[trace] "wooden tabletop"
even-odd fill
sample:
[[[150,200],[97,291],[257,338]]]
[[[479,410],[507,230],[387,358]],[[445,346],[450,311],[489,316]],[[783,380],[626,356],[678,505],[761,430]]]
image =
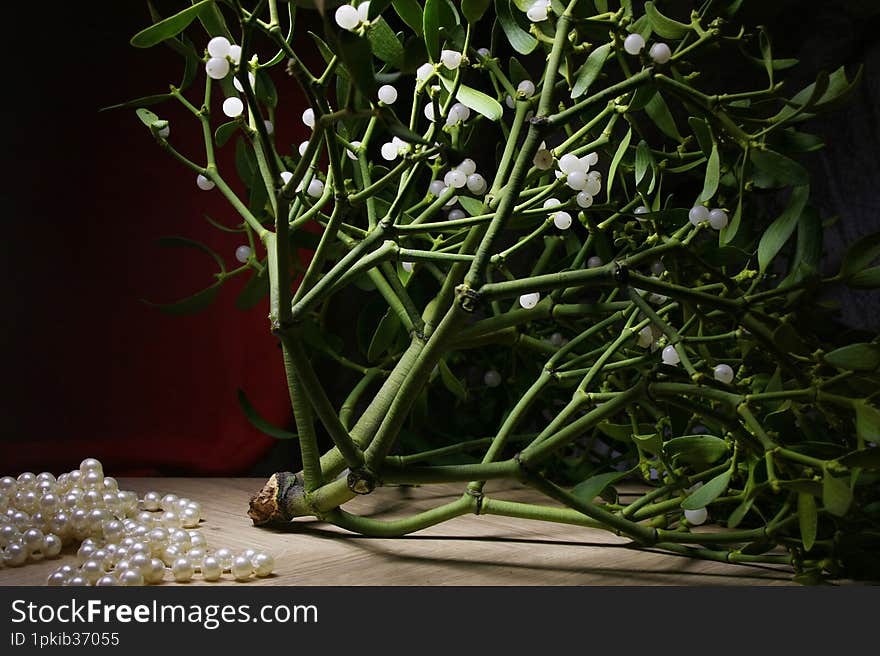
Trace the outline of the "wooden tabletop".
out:
[[[748,585],[791,585],[790,574],[783,567],[723,564],[628,548],[629,541],[598,529],[494,516],[464,516],[400,539],[365,538],[313,519],[298,519],[282,529],[255,528],[246,515],[249,497],[261,487],[264,480],[233,478],[121,478],[119,487],[139,492],[172,493],[199,501],[204,508],[202,526],[210,547],[251,548],[270,551],[276,559],[276,572],[272,577],[250,580],[251,585]],[[377,517],[394,517],[425,509],[460,496],[462,485],[438,485],[418,488],[385,488],[346,504],[347,510]],[[0,570],[0,585],[42,585],[53,568],[76,559],[68,548],[61,558]],[[532,491],[505,484],[486,488],[499,498],[521,501],[540,501]],[[227,573],[219,583],[206,583],[196,578],[190,585],[239,585]]]

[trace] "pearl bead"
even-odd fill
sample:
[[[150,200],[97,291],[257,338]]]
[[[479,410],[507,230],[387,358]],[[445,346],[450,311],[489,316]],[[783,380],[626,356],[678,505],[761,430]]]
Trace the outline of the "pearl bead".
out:
[[[80,575],[74,575],[69,578],[66,583],[67,586],[76,587],[85,587],[90,585],[90,582],[84,576]]]
[[[34,487],[36,483],[36,475],[31,472],[23,472],[16,479],[19,489],[28,488]]]
[[[223,569],[218,559],[214,556],[206,556],[201,567],[201,573],[204,580],[209,581],[215,581],[220,579]]]
[[[3,555],[3,560],[7,566],[16,567],[23,565],[27,560],[29,555],[28,551],[21,542],[16,541],[8,544]]]
[[[146,583],[151,584],[158,584],[164,579],[166,570],[165,565],[162,560],[156,558],[152,558],[147,568],[142,571]]]
[[[103,486],[103,474],[99,471],[91,470],[83,473],[82,480],[82,484],[85,489],[94,490]]]
[[[502,377],[500,373],[494,369],[486,371],[483,378],[484,382],[487,387],[496,387],[500,385],[502,381]]]
[[[95,586],[99,587],[103,587],[118,586],[119,582],[115,576],[111,574],[106,574],[101,577],[95,582]]]
[[[66,584],[68,576],[63,573],[57,570],[50,574],[47,580],[47,586],[61,586]]]
[[[214,555],[217,559],[223,570],[228,572],[231,568],[234,556],[233,552],[228,548],[222,547],[224,548],[217,549]]]
[[[180,528],[176,528],[169,531],[169,539],[171,543],[185,550],[187,550],[192,547],[191,538],[189,532]]]
[[[275,565],[274,559],[270,554],[263,552],[258,552],[252,557],[251,562],[256,576],[261,577],[265,577],[270,575],[274,569]]]
[[[54,558],[60,555],[62,547],[62,541],[60,537],[52,533],[49,533],[43,537],[42,546],[41,548],[44,555],[48,558]]]
[[[187,552],[186,556],[191,562],[193,566],[197,570],[201,568],[203,562],[207,554],[206,550],[202,548],[192,548]]]
[[[228,56],[231,45],[228,39],[222,36],[215,36],[207,43],[207,52],[211,57],[224,58]]]
[[[680,357],[677,351],[674,346],[668,345],[663,349],[662,354],[662,360],[664,364],[671,365],[677,365],[680,361]]]
[[[628,35],[624,41],[624,50],[631,55],[638,55],[644,48],[646,44],[644,38],[639,34],[633,33]]]
[[[386,84],[380,87],[378,91],[378,99],[385,104],[388,105],[394,104],[398,97],[398,93],[395,87]]]
[[[726,384],[730,384],[734,378],[734,371],[728,364],[719,364],[714,369],[713,374],[715,379]]]
[[[13,493],[17,487],[17,483],[16,479],[10,476],[5,476],[0,479],[0,491],[7,493]]]
[[[709,219],[710,212],[705,206],[697,205],[692,208],[689,212],[689,221],[695,226]]]
[[[161,507],[161,499],[159,494],[154,491],[145,492],[142,502],[143,508],[148,511],[158,511]]]
[[[139,569],[125,569],[118,575],[120,584],[124,586],[141,586],[145,584],[145,580],[143,575]]]
[[[253,566],[249,558],[244,555],[234,557],[231,568],[231,572],[234,578],[239,581],[245,580],[249,578],[253,572]]]
[[[105,573],[101,562],[94,559],[88,559],[80,566],[80,574],[88,580],[90,584],[93,584]]]
[[[165,548],[162,553],[162,559],[165,564],[169,566],[178,558],[182,555],[182,551],[179,547],[175,545],[170,546]]]
[[[700,525],[706,522],[708,515],[706,508],[701,508],[696,510],[684,510],[684,516],[690,525]]]
[[[172,511],[163,511],[161,518],[162,525],[168,528],[179,528],[180,524],[180,517],[176,512]]]
[[[192,548],[201,548],[206,549],[208,545],[208,542],[204,535],[199,531],[195,530],[191,530],[186,532],[188,532],[190,539],[190,543]]]
[[[522,308],[527,309],[531,309],[535,307],[538,303],[540,299],[540,293],[536,292],[534,293],[530,293],[524,294],[519,297],[519,303]]]
[[[660,42],[653,45],[649,51],[649,55],[656,64],[662,65],[668,63],[672,56],[671,48],[665,43]]]
[[[186,557],[177,557],[171,566],[171,572],[176,582],[187,582],[192,579],[194,572],[194,568],[192,562]]]
[[[150,568],[152,563],[152,558],[145,553],[139,552],[141,553],[135,553],[129,560],[129,568],[138,570],[145,575]]]

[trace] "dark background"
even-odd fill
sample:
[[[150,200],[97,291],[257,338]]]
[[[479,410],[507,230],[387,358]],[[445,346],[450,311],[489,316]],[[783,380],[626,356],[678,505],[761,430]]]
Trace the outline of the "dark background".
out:
[[[239,220],[217,192],[199,192],[191,174],[159,150],[132,110],[98,113],[98,108],[164,90],[181,79],[179,57],[161,46],[143,52],[128,46],[129,37],[150,22],[145,3],[138,0],[67,2],[5,9],[1,117],[3,127],[2,190],[2,328],[0,332],[0,473],[67,470],[87,456],[99,457],[112,474],[261,474],[289,466],[292,444],[274,442],[251,427],[236,404],[236,389],[243,388],[261,413],[279,426],[291,421],[279,352],[267,329],[265,302],[246,314],[234,308],[234,298],[244,280],[233,280],[208,310],[192,317],[168,317],[140,300],[170,302],[209,285],[214,268],[210,258],[192,252],[158,248],[154,240],[164,235],[181,235],[206,242],[235,266],[233,253],[241,238],[212,229],[201,217],[205,213],[230,226]],[[771,27],[782,56],[798,55],[804,64],[787,90],[794,94],[819,69],[865,61],[865,79],[851,107],[816,121],[812,129],[826,137],[827,148],[808,161],[815,178],[813,198],[825,217],[841,216],[827,232],[828,270],[832,271],[846,245],[861,235],[880,229],[880,116],[880,44],[876,37],[880,23],[875,2],[747,2]],[[838,290],[843,319],[851,325],[876,331],[880,328],[878,294]],[[307,134],[291,104],[302,102],[292,84],[277,79],[285,123],[277,124],[278,143],[299,143]],[[202,160],[200,134],[171,103],[156,110],[171,119],[173,143],[198,161]],[[166,14],[174,2],[156,3]]]

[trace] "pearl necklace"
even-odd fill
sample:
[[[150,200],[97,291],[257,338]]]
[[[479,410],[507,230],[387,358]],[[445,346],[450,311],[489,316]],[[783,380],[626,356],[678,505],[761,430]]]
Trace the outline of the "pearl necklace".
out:
[[[248,581],[252,576],[265,577],[272,573],[275,563],[271,554],[250,549],[237,553],[228,548],[211,548],[204,534],[197,529],[202,518],[202,508],[198,502],[172,494],[146,493],[141,500],[133,491],[119,490],[116,479],[104,476],[102,464],[94,458],[87,458],[74,470],[56,477],[47,471],[36,475],[27,471],[14,478],[8,475],[0,479],[0,566],[16,567],[47,558],[58,558],[64,546],[79,543],[75,565],[64,565],[54,570],[46,580],[49,586],[118,585],[130,586],[161,583],[169,572],[176,582],[189,582],[197,573],[205,581],[217,581],[228,571],[236,581]]]

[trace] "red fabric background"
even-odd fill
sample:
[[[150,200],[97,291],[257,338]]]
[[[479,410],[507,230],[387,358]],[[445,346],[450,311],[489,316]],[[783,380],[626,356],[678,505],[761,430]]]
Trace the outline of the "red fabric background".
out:
[[[85,456],[99,457],[112,474],[233,474],[247,472],[267,451],[272,441],[251,426],[237,405],[236,388],[244,388],[263,416],[282,426],[291,421],[280,354],[268,327],[266,302],[246,313],[236,309],[233,302],[246,277],[230,281],[210,309],[193,317],[168,316],[143,303],[142,298],[168,303],[210,285],[216,266],[209,257],[195,251],[159,248],[154,241],[162,235],[180,235],[205,242],[226,258],[228,269],[238,265],[233,255],[243,236],[221,233],[202,219],[204,213],[229,226],[240,220],[218,192],[201,192],[195,185],[195,176],[162,152],[131,110],[97,113],[98,107],[163,90],[180,79],[181,59],[163,47],[137,52],[127,39],[149,19],[140,3],[115,3],[92,19],[71,15],[68,20],[80,22],[77,67],[53,67],[54,52],[46,52],[31,68],[13,74],[12,85],[25,91],[25,101],[4,107],[4,124],[15,126],[4,160],[8,216],[3,297],[8,307],[2,346],[7,366],[0,420],[0,474],[73,468]],[[172,122],[171,142],[195,161],[205,161],[199,125],[171,103],[154,109]],[[288,116],[298,117],[301,100],[289,79],[275,79]],[[278,144],[296,144],[307,135],[300,122],[278,125]],[[228,180],[234,180],[231,143],[219,154]],[[199,104],[198,82],[188,96]]]

